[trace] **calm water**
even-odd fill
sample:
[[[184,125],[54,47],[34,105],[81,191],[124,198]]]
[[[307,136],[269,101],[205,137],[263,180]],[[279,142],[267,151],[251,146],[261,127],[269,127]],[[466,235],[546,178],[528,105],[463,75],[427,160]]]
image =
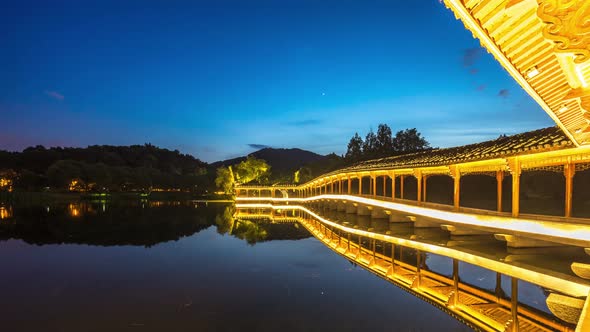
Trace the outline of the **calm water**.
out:
[[[234,221],[223,205],[204,206],[191,204],[137,203],[125,206],[109,206],[100,203],[18,208],[4,207],[0,220],[0,330],[5,331],[306,331],[465,331],[470,329],[439,310],[382,279],[354,265],[325,246],[296,224],[270,224],[263,222]]]

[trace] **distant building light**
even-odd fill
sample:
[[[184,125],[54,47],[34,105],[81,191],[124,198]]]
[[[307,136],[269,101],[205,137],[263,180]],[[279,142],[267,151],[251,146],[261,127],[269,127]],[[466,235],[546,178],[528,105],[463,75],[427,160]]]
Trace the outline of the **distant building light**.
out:
[[[538,75],[541,72],[536,68],[538,67],[534,67],[530,69],[526,72],[527,79],[531,79]]]

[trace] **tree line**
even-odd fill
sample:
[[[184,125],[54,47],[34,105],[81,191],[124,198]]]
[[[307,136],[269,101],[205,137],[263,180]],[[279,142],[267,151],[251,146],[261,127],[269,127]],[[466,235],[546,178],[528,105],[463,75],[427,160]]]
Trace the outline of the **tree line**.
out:
[[[431,149],[430,148],[430,143],[418,132],[416,128],[407,129],[396,132],[395,136],[392,136],[392,129],[386,124],[379,124],[376,135],[372,129],[367,133],[364,140],[359,136],[358,132],[353,135],[348,144],[345,156],[345,160],[349,163],[398,155]]]
[[[0,173],[0,177],[12,177],[13,186],[17,189],[32,191],[48,188],[55,191],[70,190],[73,183],[77,186],[73,189],[84,191],[88,190],[105,191],[148,191],[153,188],[194,190],[201,189],[206,190],[209,180],[206,176],[207,164],[187,154],[156,147],[150,144],[126,146],[90,146],[86,148],[46,148],[42,146],[31,147],[19,152],[0,151]]]

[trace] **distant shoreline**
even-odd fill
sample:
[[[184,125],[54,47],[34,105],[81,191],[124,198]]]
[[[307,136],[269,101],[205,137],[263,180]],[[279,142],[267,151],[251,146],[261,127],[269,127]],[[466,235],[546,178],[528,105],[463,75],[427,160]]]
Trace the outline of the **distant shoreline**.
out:
[[[234,201],[230,196],[213,194],[207,195],[200,195],[184,192],[152,192],[148,194],[137,192],[123,192],[101,193],[73,192],[22,192],[0,192],[0,202],[13,202],[17,203],[21,202],[34,203],[70,202],[81,201],[122,201],[139,200],[162,201],[184,201],[216,203],[229,203]]]

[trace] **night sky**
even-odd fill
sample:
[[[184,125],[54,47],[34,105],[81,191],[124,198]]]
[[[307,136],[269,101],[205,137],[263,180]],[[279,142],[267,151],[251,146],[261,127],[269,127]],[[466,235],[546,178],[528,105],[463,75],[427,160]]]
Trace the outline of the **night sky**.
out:
[[[324,154],[332,152],[343,155],[350,137],[357,131],[363,136],[380,123],[388,123],[394,130],[416,127],[436,148],[460,145],[553,125],[552,121],[454,17],[453,13],[437,0],[331,1],[318,0],[302,1],[105,1],[19,1],[0,3],[0,149],[19,150],[31,145],[64,146],[151,144],[192,154],[205,161],[213,161],[250,153],[261,147],[297,147]]]

